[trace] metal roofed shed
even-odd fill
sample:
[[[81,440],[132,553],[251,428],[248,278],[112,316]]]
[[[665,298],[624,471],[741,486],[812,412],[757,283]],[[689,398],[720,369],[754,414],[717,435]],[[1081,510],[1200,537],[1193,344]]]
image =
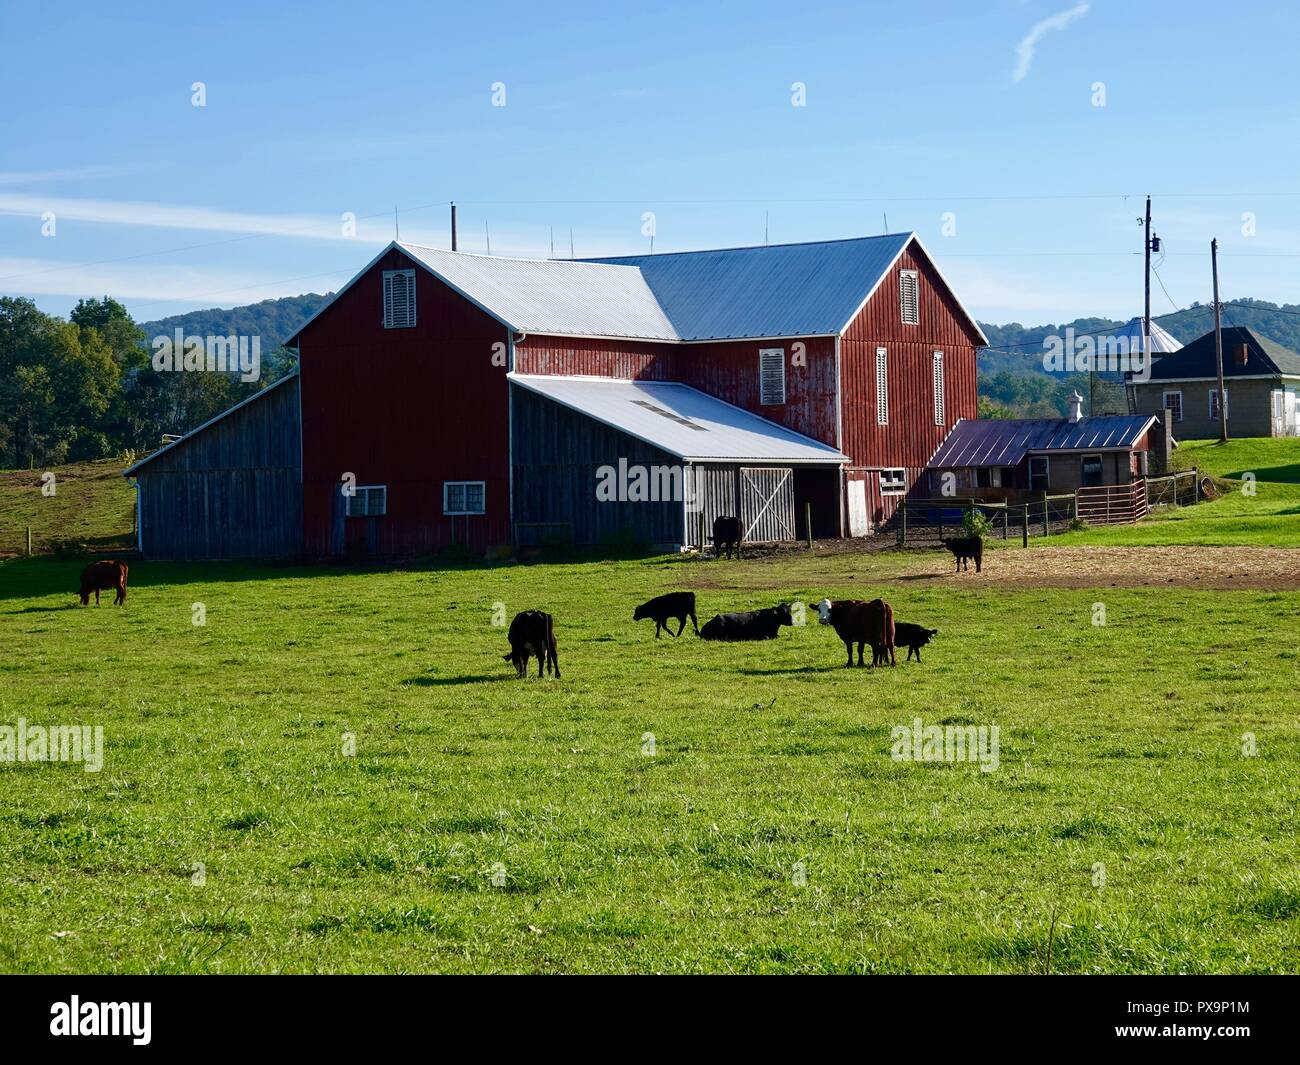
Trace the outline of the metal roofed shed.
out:
[[[516,542],[528,543],[529,530],[563,527],[575,545],[611,543],[632,535],[663,550],[696,547],[710,536],[715,517],[736,515],[747,525],[747,542],[791,540],[807,537],[809,516],[814,537],[837,536],[840,529],[840,470],[848,457],[834,448],[681,383],[510,374]]]

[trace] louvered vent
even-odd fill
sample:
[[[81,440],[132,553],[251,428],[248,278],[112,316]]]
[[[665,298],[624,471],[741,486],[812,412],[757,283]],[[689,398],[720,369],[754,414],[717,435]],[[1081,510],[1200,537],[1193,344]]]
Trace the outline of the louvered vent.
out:
[[[934,420],[936,425],[941,426],[945,425],[944,377],[943,366],[943,351],[934,351],[933,356]]]
[[[785,393],[785,374],[784,349],[761,349],[759,353],[760,359],[760,405],[782,405],[786,402]]]
[[[415,271],[412,269],[383,271],[384,328],[413,328],[416,324]]]
[[[901,318],[903,324],[914,325],[919,324],[919,280],[917,271],[902,271],[900,275],[900,296]]]
[[[877,424],[887,426],[889,417],[888,381],[887,362],[887,352],[885,348],[876,348],[876,406]]]

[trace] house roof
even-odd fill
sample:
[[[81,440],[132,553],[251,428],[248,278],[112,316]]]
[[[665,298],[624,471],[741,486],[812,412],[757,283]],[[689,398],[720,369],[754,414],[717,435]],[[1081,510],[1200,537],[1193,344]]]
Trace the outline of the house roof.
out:
[[[130,477],[143,466],[164,454],[176,449],[190,439],[236,411],[264,397],[287,382],[297,378],[299,372],[295,369],[275,381],[176,439],[166,444],[121,472],[124,477]]]
[[[1155,355],[1166,355],[1180,350],[1184,346],[1153,319],[1150,326],[1151,349]],[[1111,334],[1117,338],[1127,338],[1127,351],[1136,353],[1144,351],[1143,320],[1140,316],[1132,319]]]
[[[1223,370],[1225,378],[1283,375],[1300,376],[1300,355],[1246,327],[1223,327],[1222,334]],[[1211,331],[1193,341],[1176,352],[1154,361],[1150,373],[1150,380],[1160,382],[1217,378],[1215,334]],[[1236,352],[1242,342],[1249,348],[1245,366],[1237,364]]]
[[[1015,466],[1029,454],[1062,450],[1100,450],[1132,447],[1156,420],[1155,415],[1089,416],[1073,424],[1068,418],[987,420],[959,419],[928,464],[928,468],[953,468],[987,466]]]
[[[878,287],[909,243],[920,243],[913,232],[844,240],[581,260],[528,260],[454,252],[394,241],[356,277],[366,274],[391,248],[397,248],[507,327],[520,332],[678,342],[840,335]],[[958,304],[982,344],[988,342],[973,317]],[[285,342],[294,344],[307,323]]]
[[[679,382],[638,381],[510,373],[509,378],[515,385],[536,393],[685,460],[694,462],[727,461],[778,462],[788,464],[842,464],[849,459],[836,449]]]

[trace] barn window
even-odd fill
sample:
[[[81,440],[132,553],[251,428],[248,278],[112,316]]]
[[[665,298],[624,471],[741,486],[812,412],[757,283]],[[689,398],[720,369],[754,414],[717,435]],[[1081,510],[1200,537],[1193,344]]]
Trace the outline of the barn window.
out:
[[[1029,461],[1029,488],[1031,492],[1047,492],[1050,483],[1049,468],[1049,461],[1047,456],[1032,456]]]
[[[906,472],[903,468],[882,470],[880,474],[881,495],[894,495],[903,494],[906,490]]]
[[[998,467],[977,467],[976,472],[976,487],[982,488],[1001,487],[1002,483],[1001,477],[1002,469]]]
[[[759,349],[760,405],[781,405],[786,402],[784,349]]]
[[[1216,386],[1209,389],[1209,419],[1216,422],[1219,418],[1219,392]],[[1227,405],[1227,390],[1225,385],[1223,396],[1224,394],[1225,408]]]
[[[353,494],[344,496],[346,503],[345,512],[347,517],[372,516],[381,516],[386,514],[386,485],[374,485],[362,486],[355,486]]]
[[[875,368],[876,376],[876,420],[879,425],[887,425],[889,412],[888,391],[887,352],[886,348],[877,348]]]
[[[901,320],[903,324],[912,325],[919,325],[919,276],[916,270],[905,270],[900,272],[900,298]]]
[[[485,514],[485,481],[469,481],[467,482],[444,482],[444,514],[448,515]]]
[[[934,351],[933,356],[934,423],[939,426],[945,425],[944,380],[943,363],[943,351]]]
[[[1100,453],[1091,455],[1086,455],[1081,458],[1081,485],[1085,487],[1100,486],[1103,482],[1103,457]]]
[[[1180,391],[1167,391],[1163,393],[1162,400],[1162,407],[1171,411],[1174,422],[1181,422],[1183,418],[1182,399],[1182,392]]]
[[[384,328],[413,328],[416,324],[416,304],[415,273],[414,269],[383,271],[383,316]]]

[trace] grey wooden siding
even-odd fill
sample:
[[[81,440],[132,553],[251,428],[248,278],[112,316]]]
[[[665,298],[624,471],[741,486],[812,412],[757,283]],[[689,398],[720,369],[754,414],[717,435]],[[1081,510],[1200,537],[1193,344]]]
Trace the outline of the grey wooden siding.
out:
[[[296,376],[268,388],[201,431],[173,446],[138,470],[141,539],[144,557],[154,559],[280,558],[298,555],[302,548],[302,512],[299,385]]]
[[[678,546],[683,541],[685,509],[683,500],[601,502],[597,497],[597,472],[602,466],[618,467],[620,458],[630,467],[681,467],[679,458],[527,390],[512,386],[512,429],[514,518],[517,541],[530,542],[527,529],[518,529],[521,524],[541,522],[569,522],[575,545],[594,545],[630,536],[649,545]]]

